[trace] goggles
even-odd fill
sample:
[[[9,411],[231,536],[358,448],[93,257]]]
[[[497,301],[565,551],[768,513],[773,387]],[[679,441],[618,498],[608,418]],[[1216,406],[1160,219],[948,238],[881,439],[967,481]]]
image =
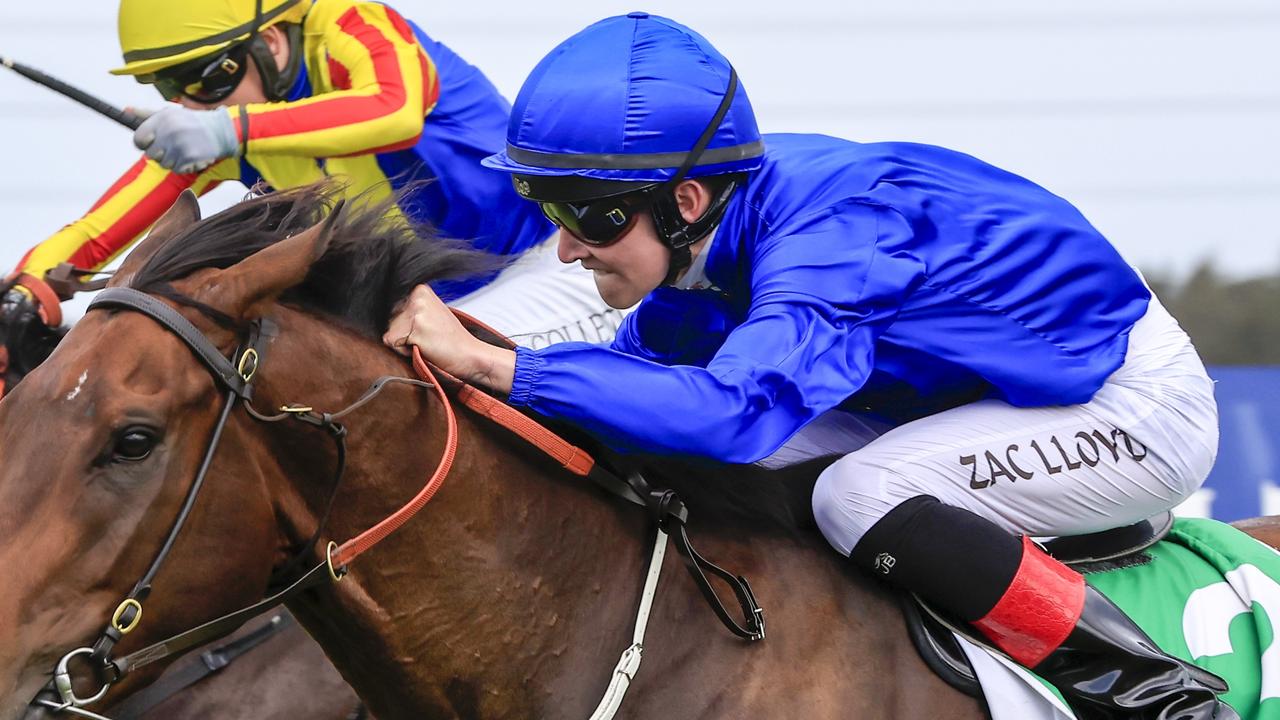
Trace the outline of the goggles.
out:
[[[183,96],[202,104],[212,104],[222,101],[235,91],[247,72],[248,43],[240,43],[213,55],[160,72],[142,81],[152,83],[165,99],[171,101]]]
[[[633,228],[639,216],[650,207],[653,201],[651,191],[656,185],[641,190],[585,202],[539,202],[542,211],[549,220],[585,244],[595,247],[603,247],[613,244]]]

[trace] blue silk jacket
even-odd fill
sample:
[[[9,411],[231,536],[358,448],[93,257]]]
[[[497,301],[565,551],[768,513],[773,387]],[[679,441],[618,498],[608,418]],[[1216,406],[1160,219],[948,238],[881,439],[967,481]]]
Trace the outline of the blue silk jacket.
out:
[[[625,321],[611,349],[572,342],[518,353],[511,402],[589,429],[620,449],[705,456],[729,462],[752,462],[770,454],[816,415],[863,397],[903,398],[917,409],[963,397],[997,397],[1019,407],[1086,403],[1124,360],[1130,328],[1145,312],[1150,294],[1136,273],[1071,204],[1027,180],[960,153],[927,145],[900,143],[861,144],[818,135],[768,135],[763,165],[731,201],[706,253],[706,275],[713,288],[697,290],[658,289]],[[893,417],[894,407],[869,408]]]

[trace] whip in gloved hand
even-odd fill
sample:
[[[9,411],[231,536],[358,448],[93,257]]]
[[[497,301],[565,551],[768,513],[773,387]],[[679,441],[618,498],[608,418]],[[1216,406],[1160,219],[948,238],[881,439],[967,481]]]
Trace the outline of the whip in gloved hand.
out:
[[[194,110],[174,104],[152,114],[134,132],[134,144],[150,158],[166,169],[182,174],[199,173],[220,160],[238,155],[240,144],[236,129],[230,114],[224,107],[211,110]]]

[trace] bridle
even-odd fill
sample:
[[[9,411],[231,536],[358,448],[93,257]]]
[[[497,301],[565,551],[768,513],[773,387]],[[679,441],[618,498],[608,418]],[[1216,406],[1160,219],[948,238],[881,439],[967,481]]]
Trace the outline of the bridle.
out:
[[[262,414],[252,406],[253,380],[278,329],[268,318],[252,321],[245,339],[230,360],[184,316],[157,298],[133,288],[103,289],[87,308],[135,311],[148,317],[178,337],[209,370],[217,386],[225,392],[225,400],[199,468],[174,523],[150,567],[114,612],[110,621],[93,645],[73,650],[58,660],[52,679],[31,705],[95,720],[111,720],[83,708],[99,700],[130,671],[183,652],[231,632],[246,621],[274,609],[301,592],[327,582],[339,582],[345,576],[348,563],[394,532],[412,517],[436,494],[452,465],[458,442],[457,419],[440,378],[454,388],[459,400],[471,410],[504,427],[558,462],[561,467],[648,511],[658,526],[630,646],[623,652],[591,720],[609,720],[617,710],[640,663],[644,636],[669,535],[696,585],[721,623],[737,637],[754,642],[765,637],[764,615],[746,579],[709,562],[693,548],[686,533],[687,509],[673,491],[652,486],[635,470],[620,476],[601,465],[591,456],[508,405],[427,364],[415,347],[412,352],[413,366],[420,379],[389,375],[376,380],[361,397],[338,413],[317,413],[309,406],[287,405],[274,415]],[[330,540],[322,560],[282,589],[260,601],[117,659],[110,654],[121,638],[138,627],[151,584],[186,523],[215,454],[232,409],[240,401],[254,420],[276,422],[291,418],[328,431],[337,449],[337,463],[330,495],[313,536],[283,568],[289,572],[309,555],[319,542],[345,469],[345,428],[337,420],[369,402],[392,383],[433,389],[442,403],[447,429],[444,451],[435,471],[415,497],[388,517],[340,545]],[[69,661],[86,655],[101,687],[93,696],[83,699],[74,693]],[[729,585],[744,616],[742,624],[731,617],[707,579],[709,573]],[[461,321],[492,336],[497,333],[456,310]]]
[[[174,522],[150,566],[121,603],[93,645],[68,652],[57,663],[51,681],[32,703],[57,712],[66,712],[88,718],[103,718],[82,708],[100,700],[111,687],[131,671],[205,643],[278,606],[304,590],[343,578],[348,563],[397,529],[432,498],[451,467],[457,444],[456,418],[442,388],[415,349],[413,365],[423,380],[390,375],[377,379],[361,397],[338,413],[318,413],[308,406],[286,405],[276,414],[264,415],[252,407],[253,380],[277,331],[273,321],[263,318],[250,323],[247,336],[230,360],[185,317],[157,298],[132,288],[108,288],[97,295],[87,309],[129,310],[145,315],[179,338],[209,371],[217,385],[226,395],[200,465]],[[374,399],[382,390],[394,383],[434,389],[442,401],[447,421],[446,449],[435,472],[415,497],[398,511],[340,546],[331,540],[326,547],[324,560],[277,592],[250,606],[208,622],[118,659],[111,652],[120,640],[139,626],[152,584],[186,524],[211,465],[232,410],[240,402],[255,420],[272,423],[292,418],[327,431],[334,440],[338,459],[329,498],[313,536],[277,576],[295,568],[311,553],[323,531],[345,469],[345,427],[337,420]],[[69,664],[74,658],[86,656],[101,688],[89,698],[75,695]]]

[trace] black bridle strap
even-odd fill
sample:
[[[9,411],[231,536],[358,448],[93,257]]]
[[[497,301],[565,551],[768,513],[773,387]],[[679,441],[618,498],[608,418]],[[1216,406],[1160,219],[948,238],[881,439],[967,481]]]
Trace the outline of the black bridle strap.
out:
[[[184,499],[183,505],[172,526],[160,550],[145,573],[118,608],[116,614],[93,645],[92,657],[98,666],[104,667],[108,664],[111,651],[121,638],[135,627],[142,613],[141,604],[148,598],[151,588],[151,583],[166,559],[191,512],[221,437],[222,432],[235,401],[234,393],[229,392],[198,472]]]
[[[332,581],[332,570],[327,559],[315,566],[288,587],[249,606],[220,617],[134,652],[122,658],[110,660],[108,666],[114,677],[107,678],[114,683],[131,671],[175,655],[181,654],[192,648],[205,644],[232,632],[249,620],[272,610],[304,591]]]
[[[120,720],[130,720],[138,718],[178,693],[223,670],[235,660],[266,642],[295,624],[292,617],[283,612],[272,617],[269,622],[241,637],[200,654],[200,662],[191,664],[177,671],[166,673],[155,683],[136,693],[114,708],[112,714]]]
[[[369,403],[388,385],[400,383],[428,388],[430,384],[416,379],[393,377],[381,377],[353,404],[336,413],[317,413],[307,408],[291,407],[276,415],[265,416],[252,408],[252,378],[265,352],[261,340],[275,334],[274,325],[264,319],[251,323],[249,340],[236,354],[240,359],[234,367],[198,329],[168,305],[142,292],[129,288],[110,288],[99,294],[88,308],[124,308],[142,313],[177,335],[207,367],[227,391],[226,400],[203,459],[181,511],[156,559],[126,600],[142,601],[150,591],[150,585],[186,521],[209,469],[231,411],[238,400],[242,400],[249,414],[260,421],[273,422],[291,417],[328,431],[338,446],[338,464],[329,500],[314,537],[294,560],[300,560],[312,549],[324,527],[345,468],[345,428],[335,420]],[[141,667],[208,642],[233,631],[245,622],[282,604],[298,593],[337,577],[326,551],[326,558],[284,589],[250,606],[208,622],[119,659],[110,659],[110,651],[123,635],[114,618],[95,644],[93,655],[102,680],[113,684],[134,668]],[[136,613],[119,618],[127,626],[137,617]]]
[[[108,660],[105,665],[106,677],[109,682],[116,682],[131,670],[183,652],[232,632],[245,622],[285,603],[295,595],[340,576],[330,564],[327,552],[326,559],[281,590],[246,608],[233,612],[161,641],[120,659]],[[263,415],[246,402],[245,407],[251,416],[262,422],[277,422],[291,418],[328,430],[338,446],[338,463],[328,500],[314,535],[282,570],[276,572],[276,577],[286,577],[289,569],[297,566],[314,548],[325,526],[344,473],[345,461],[345,428],[335,420],[363,406],[379,395],[388,386],[402,384],[423,388],[431,387],[429,382],[397,376],[385,376],[375,380],[364,394],[349,406],[335,413],[319,413],[303,408],[291,408],[275,415]]]
[[[142,313],[177,335],[210,370],[216,382],[226,389],[225,400],[199,468],[162,546],[147,570],[117,609],[113,617],[92,647],[92,658],[100,673],[108,677],[116,671],[110,655],[116,643],[136,626],[141,617],[142,605],[150,593],[151,584],[163,565],[188,519],[210,468],[224,429],[237,400],[249,400],[252,395],[252,379],[265,348],[259,348],[264,336],[274,335],[274,328],[263,329],[268,321],[256,321],[250,325],[250,333],[247,343],[235,354],[240,359],[235,366],[190,322],[163,302],[131,288],[113,288],[102,291],[90,304],[88,310],[122,307]]]
[[[252,398],[252,385],[244,376],[251,377],[258,363],[259,351],[251,342],[249,348],[254,353],[240,355],[239,368],[226,358],[193,324],[171,307],[158,299],[135,289],[119,287],[106,289],[99,293],[88,306],[87,310],[115,308],[125,308],[137,311],[151,318],[179,337],[211,372],[219,383],[238,397],[248,400]]]

